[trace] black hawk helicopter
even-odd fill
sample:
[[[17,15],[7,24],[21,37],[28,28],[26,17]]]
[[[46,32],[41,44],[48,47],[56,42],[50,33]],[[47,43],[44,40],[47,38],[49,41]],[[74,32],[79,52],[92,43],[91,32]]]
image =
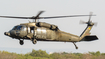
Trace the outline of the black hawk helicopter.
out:
[[[98,39],[96,35],[90,35],[90,31],[92,27],[93,27],[95,23],[94,23],[91,21],[90,20],[91,16],[95,16],[96,15],[92,15],[92,13],[89,15],[77,15],[65,16],[61,16],[47,17],[38,17],[45,11],[40,11],[36,16],[30,17],[22,17],[8,16],[0,16],[1,17],[7,18],[11,18],[26,19],[32,19],[36,21],[34,22],[24,23],[14,26],[13,29],[12,29],[9,31],[4,33],[5,35],[10,37],[13,38],[18,39],[21,46],[22,45],[24,44],[24,40],[31,40],[33,44],[36,44],[38,40],[39,41],[55,41],[68,42],[72,42],[75,46],[77,50],[78,48],[75,43],[77,42],[84,41],[91,41],[96,40]],[[73,17],[80,17],[83,16],[90,16],[88,22],[81,22],[88,25],[87,26],[86,28],[80,36],[75,35],[61,31],[58,27],[58,26],[51,24],[43,22],[37,22],[38,19],[45,19],[58,18]]]

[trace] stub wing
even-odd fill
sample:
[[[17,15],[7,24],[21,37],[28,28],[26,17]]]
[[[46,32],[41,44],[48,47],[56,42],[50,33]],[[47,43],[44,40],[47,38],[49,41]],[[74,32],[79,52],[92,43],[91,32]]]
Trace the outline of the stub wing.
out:
[[[98,37],[96,35],[92,35],[90,36],[86,36],[80,41],[89,41],[98,40]]]

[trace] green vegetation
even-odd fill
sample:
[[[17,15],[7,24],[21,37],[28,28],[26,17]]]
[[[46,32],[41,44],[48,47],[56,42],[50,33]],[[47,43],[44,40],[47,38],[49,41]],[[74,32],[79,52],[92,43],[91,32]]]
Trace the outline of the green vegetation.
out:
[[[105,53],[100,53],[99,51],[95,52],[83,53],[84,54],[80,53],[69,53],[65,52],[61,53],[55,53],[49,54],[45,52],[47,51],[37,50],[32,50],[32,52],[25,54],[20,54],[12,53],[5,51],[0,51],[0,59],[105,59]]]

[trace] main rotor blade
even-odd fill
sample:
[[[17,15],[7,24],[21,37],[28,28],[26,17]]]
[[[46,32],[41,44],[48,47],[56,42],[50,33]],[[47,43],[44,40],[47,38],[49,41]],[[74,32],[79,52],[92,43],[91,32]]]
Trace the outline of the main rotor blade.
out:
[[[7,18],[13,18],[24,19],[31,19],[33,17],[21,17],[9,16],[0,16],[0,17]]]
[[[59,16],[47,17],[38,17],[37,19],[46,19],[57,18],[61,18],[72,17],[76,17],[89,16],[97,16],[95,15],[72,15],[70,16]],[[24,19],[35,19],[37,18],[35,16],[31,17],[22,17],[10,16],[0,16],[0,17],[7,18],[11,18]],[[38,16],[43,12],[41,12],[36,16]]]
[[[35,16],[37,17],[33,17],[35,20],[35,25],[37,22],[38,17],[39,19],[40,14],[41,14],[45,11],[41,11]]]
[[[35,18],[36,18],[36,19],[40,17],[38,16],[44,12],[45,11],[40,11]]]
[[[88,16],[97,16],[95,15],[72,15],[70,16],[59,16],[47,17],[40,17],[37,19],[46,19],[57,18],[61,18],[72,17],[77,17]]]

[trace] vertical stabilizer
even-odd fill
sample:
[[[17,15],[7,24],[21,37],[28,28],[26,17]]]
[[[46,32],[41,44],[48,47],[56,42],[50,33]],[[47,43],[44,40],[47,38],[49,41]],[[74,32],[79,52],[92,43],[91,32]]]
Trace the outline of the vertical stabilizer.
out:
[[[80,36],[80,40],[82,40],[85,36],[89,36],[90,34],[90,30],[92,29],[93,25],[91,26],[87,26],[86,28]]]
[[[90,35],[90,31],[92,28],[94,24],[94,23],[91,22],[93,21],[90,21],[92,13],[90,13],[90,16],[88,22],[83,22],[83,24],[87,24],[87,27],[86,28],[80,36],[80,37],[79,41],[83,39],[85,36],[89,36]]]

